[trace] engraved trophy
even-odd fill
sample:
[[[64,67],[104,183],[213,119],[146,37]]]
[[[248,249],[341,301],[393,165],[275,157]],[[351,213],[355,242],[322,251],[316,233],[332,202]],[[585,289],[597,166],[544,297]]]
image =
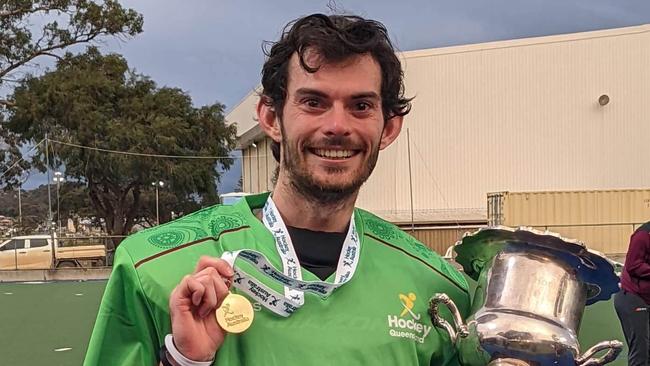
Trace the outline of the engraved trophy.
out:
[[[581,354],[577,334],[585,306],[606,299],[619,290],[617,277],[611,262],[599,253],[587,249],[582,243],[563,238],[556,234],[525,228],[514,229],[501,226],[481,229],[455,244],[456,260],[468,275],[477,281],[478,285],[472,304],[471,315],[465,324],[454,302],[445,294],[435,294],[430,301],[430,311],[434,325],[447,331],[458,352],[462,365],[519,365],[523,366],[544,365],[603,365],[614,360],[622,350],[623,344],[616,340],[602,341]],[[440,305],[446,306],[452,313],[453,325],[440,316]],[[606,351],[600,358],[594,358],[595,353]]]

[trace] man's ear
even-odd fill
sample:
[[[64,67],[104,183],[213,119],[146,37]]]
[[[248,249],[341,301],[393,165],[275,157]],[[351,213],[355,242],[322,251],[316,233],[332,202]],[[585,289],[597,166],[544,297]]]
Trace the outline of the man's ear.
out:
[[[277,114],[274,108],[269,101],[267,97],[262,96],[258,102],[256,109],[257,113],[258,121],[261,129],[273,140],[280,143],[282,139],[280,125],[278,120],[277,122]]]
[[[389,146],[399,135],[401,131],[403,122],[403,116],[395,116],[385,122],[381,140],[379,146],[380,150],[382,150]]]

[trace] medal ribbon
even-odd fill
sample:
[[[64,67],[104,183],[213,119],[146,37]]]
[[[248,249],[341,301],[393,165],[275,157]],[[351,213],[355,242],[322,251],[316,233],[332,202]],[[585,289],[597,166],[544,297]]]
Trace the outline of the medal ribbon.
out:
[[[356,228],[353,214],[351,218],[349,228],[339,258],[334,283],[319,281],[303,281],[299,262],[285,224],[270,196],[263,209],[263,222],[275,239],[276,248],[282,260],[284,272],[281,272],[274,267],[264,255],[256,251],[246,249],[233,252],[224,252],[222,258],[229,262],[235,273],[232,285],[256,300],[268,309],[281,316],[287,317],[304,304],[304,292],[309,292],[320,296],[324,298],[328,296],[337,288],[348,282],[353,277],[358,264],[360,249],[360,241]],[[235,266],[235,261],[239,258],[245,260],[267,277],[284,285],[284,296],[265,285]]]

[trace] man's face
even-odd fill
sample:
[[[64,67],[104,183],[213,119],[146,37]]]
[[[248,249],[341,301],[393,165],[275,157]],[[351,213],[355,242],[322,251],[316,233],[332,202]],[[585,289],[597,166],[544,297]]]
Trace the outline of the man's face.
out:
[[[298,57],[294,54],[289,66],[287,96],[280,123],[282,135],[282,155],[281,174],[286,174],[290,182],[300,193],[314,198],[321,203],[336,203],[354,194],[367,179],[375,166],[379,151],[385,147],[382,143],[384,124],[381,101],[381,73],[379,64],[369,55],[357,56],[338,64],[322,64],[317,72],[309,73],[300,66]],[[320,63],[314,54],[306,57],[308,65],[314,66]]]

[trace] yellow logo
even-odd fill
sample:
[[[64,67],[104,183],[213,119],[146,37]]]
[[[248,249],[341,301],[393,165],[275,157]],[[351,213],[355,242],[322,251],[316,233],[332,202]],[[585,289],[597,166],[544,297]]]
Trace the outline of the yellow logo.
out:
[[[408,312],[412,317],[413,319],[417,320],[421,319],[419,314],[415,314],[412,310],[415,304],[416,296],[413,292],[406,294],[399,294],[399,299],[401,303],[404,308],[400,314],[400,317],[404,317]]]
[[[421,314],[416,314],[415,303],[417,298],[414,292],[408,292],[410,293],[403,294],[399,293],[398,298],[403,308],[399,315],[393,315],[389,314],[387,317],[387,323],[389,330],[389,335],[393,337],[402,338],[413,340],[419,343],[424,343],[425,339],[432,330],[432,325],[428,325],[424,322],[420,322]]]
[[[230,310],[230,303],[226,303],[222,308],[223,308],[224,314],[226,316],[231,315],[235,315],[235,312]]]

